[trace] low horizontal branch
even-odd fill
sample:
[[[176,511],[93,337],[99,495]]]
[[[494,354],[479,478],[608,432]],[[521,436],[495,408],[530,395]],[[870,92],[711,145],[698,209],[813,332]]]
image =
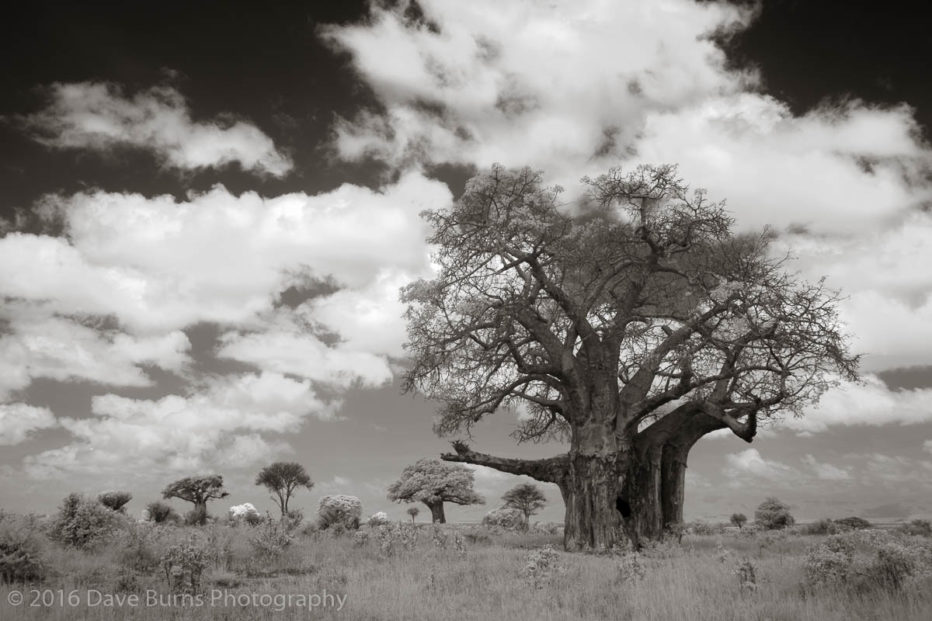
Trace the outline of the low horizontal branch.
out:
[[[442,454],[441,457],[444,461],[464,463],[484,466],[512,474],[529,476],[539,481],[557,483],[564,477],[568,469],[569,460],[566,454],[550,458],[531,460],[497,457],[473,451],[464,442],[454,441],[453,446],[455,452]]]

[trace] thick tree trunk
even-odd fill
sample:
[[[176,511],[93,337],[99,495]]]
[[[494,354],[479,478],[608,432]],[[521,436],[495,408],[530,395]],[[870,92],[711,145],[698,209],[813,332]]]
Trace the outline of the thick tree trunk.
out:
[[[564,542],[566,550],[606,550],[624,541],[626,536],[623,527],[622,516],[618,509],[619,495],[617,459],[611,457],[576,455],[571,457],[569,471],[560,486],[565,505]]]
[[[435,523],[445,524],[446,522],[443,501],[426,503],[431,512],[432,522]]]

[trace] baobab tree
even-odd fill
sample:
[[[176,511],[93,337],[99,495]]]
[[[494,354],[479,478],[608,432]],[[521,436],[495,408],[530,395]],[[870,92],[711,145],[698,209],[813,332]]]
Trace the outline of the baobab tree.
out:
[[[220,499],[229,495],[223,486],[223,479],[221,475],[206,475],[202,476],[188,477],[176,481],[170,484],[161,492],[164,499],[177,498],[192,503],[194,507],[190,515],[193,524],[204,524],[207,519],[207,502],[212,499]]]
[[[430,508],[433,523],[446,523],[444,503],[449,502],[461,505],[484,504],[484,499],[473,490],[474,473],[467,468],[456,464],[450,464],[434,459],[420,459],[414,464],[405,468],[400,478],[388,487],[388,499],[397,502],[421,502]]]
[[[487,415],[519,406],[523,414],[514,435],[518,442],[557,438],[569,443],[567,453],[538,461],[484,455],[458,440],[443,460],[477,464],[558,484],[565,502],[565,544],[568,549],[605,548],[625,541],[660,537],[665,527],[682,521],[686,457],[696,441],[712,431],[727,428],[748,443],[755,437],[758,421],[781,412],[799,413],[839,378],[855,379],[857,358],[849,353],[837,319],[835,294],[819,283],[797,282],[768,251],[771,234],[734,234],[723,204],[710,202],[703,191],[690,192],[672,166],[642,167],[625,176],[616,170],[588,181],[589,193],[579,205],[560,205],[558,189],[544,188],[540,173],[496,167],[470,180],[462,197],[450,208],[427,211],[437,277],[412,283],[403,290],[412,363],[404,387],[442,403],[434,430],[443,435],[466,433]]]

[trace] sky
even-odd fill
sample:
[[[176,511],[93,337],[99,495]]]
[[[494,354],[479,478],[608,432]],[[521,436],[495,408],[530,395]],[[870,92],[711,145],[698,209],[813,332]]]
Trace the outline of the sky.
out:
[[[342,493],[360,496],[366,516],[379,510],[401,520],[406,507],[388,502],[385,490],[408,463],[446,451],[450,441],[431,432],[435,404],[402,392],[405,328],[397,289],[432,272],[420,211],[450,205],[473,174],[496,163],[537,168],[572,201],[581,177],[644,163],[675,163],[686,182],[726,201],[738,231],[774,229],[774,253],[789,253],[800,280],[824,279],[844,296],[838,307],[856,352],[864,353],[861,384],[840,384],[800,418],[785,418],[763,429],[751,445],[722,435],[701,440],[689,458],[686,519],[721,519],[774,495],[789,503],[799,519],[857,515],[882,521],[932,515],[932,175],[932,91],[929,82],[932,44],[906,4],[801,2],[563,1],[279,2],[258,11],[228,2],[24,2],[2,20],[0,89],[0,508],[50,513],[70,491],[132,490],[136,514],[172,479],[212,471],[223,475],[231,495],[210,508],[221,515],[230,504],[275,505],[252,481],[260,467],[275,460],[300,461],[316,483],[292,503],[311,515],[322,495]],[[472,446],[501,456],[549,456],[566,449],[558,445],[513,445],[514,414],[502,412],[478,425]],[[522,478],[476,467],[476,489],[487,498],[486,506],[447,508],[451,521],[477,520]],[[562,520],[560,493],[549,484],[543,520]]]

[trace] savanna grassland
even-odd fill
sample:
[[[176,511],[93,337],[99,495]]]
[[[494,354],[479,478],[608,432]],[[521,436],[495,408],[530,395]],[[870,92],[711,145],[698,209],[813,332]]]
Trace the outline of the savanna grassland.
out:
[[[760,532],[748,527],[711,535],[686,534],[681,540],[646,547],[641,553],[568,554],[561,550],[561,536],[541,531],[511,532],[471,525],[397,524],[325,531],[267,520],[256,525],[214,522],[200,527],[120,521],[109,533],[79,548],[48,539],[41,520],[3,513],[0,517],[0,556],[5,576],[0,588],[0,618],[6,620],[201,619],[332,619],[365,620],[402,619],[516,620],[520,619],[745,620],[924,620],[932,618],[932,538],[893,530],[864,530],[835,535],[804,535],[802,529]],[[15,592],[25,596],[22,605],[10,605]],[[300,599],[314,593],[319,599]]]

